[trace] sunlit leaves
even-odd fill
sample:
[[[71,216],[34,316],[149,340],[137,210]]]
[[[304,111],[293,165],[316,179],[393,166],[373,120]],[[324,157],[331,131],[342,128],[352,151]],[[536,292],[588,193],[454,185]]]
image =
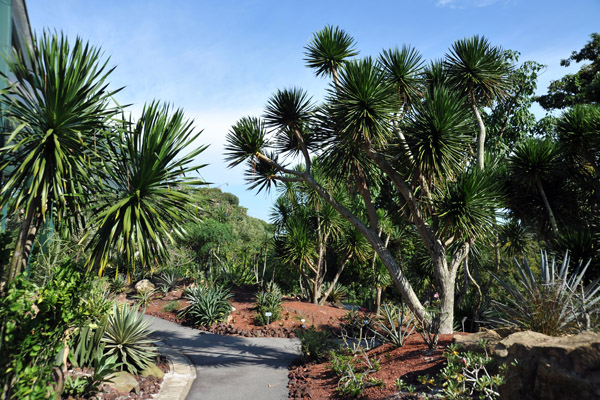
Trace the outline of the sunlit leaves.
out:
[[[326,26],[325,28],[315,33],[310,43],[306,46],[305,59],[307,66],[314,69],[317,76],[335,76],[337,72],[344,64],[348,58],[352,57],[358,54],[355,48],[355,43],[352,37],[339,27]]]
[[[186,154],[201,132],[193,132],[192,121],[186,120],[181,110],[171,111],[170,107],[154,102],[145,106],[140,119],[131,127],[118,131],[116,139],[111,145],[112,158],[108,169],[110,176],[107,193],[100,198],[94,222],[98,227],[89,245],[92,250],[91,261],[102,270],[106,264],[111,253],[123,254],[133,268],[136,258],[144,266],[166,259],[167,246],[172,240],[172,234],[181,235],[183,224],[196,216],[189,211],[193,201],[186,189],[204,183],[192,175],[204,165],[191,165],[206,146],[197,147]]]
[[[4,148],[0,149],[1,169],[6,178],[0,193],[0,206],[11,205],[12,210],[34,207],[42,219],[47,217],[49,211],[56,211],[56,222],[80,215],[86,199],[94,188],[96,175],[102,172],[95,167],[99,158],[103,153],[100,138],[109,118],[116,114],[118,108],[109,106],[110,97],[117,92],[108,90],[106,80],[113,70],[106,67],[108,60],[101,61],[101,51],[78,38],[71,44],[64,35],[45,33],[36,39],[36,46],[25,53],[13,52],[13,57],[8,63],[14,84],[2,92],[0,100],[3,104],[3,116],[16,128]]]
[[[452,83],[458,89],[475,96],[478,105],[489,105],[493,99],[504,96],[510,84],[508,77],[511,70],[510,64],[505,61],[502,48],[491,45],[487,38],[477,35],[454,42],[445,60],[445,65]]]

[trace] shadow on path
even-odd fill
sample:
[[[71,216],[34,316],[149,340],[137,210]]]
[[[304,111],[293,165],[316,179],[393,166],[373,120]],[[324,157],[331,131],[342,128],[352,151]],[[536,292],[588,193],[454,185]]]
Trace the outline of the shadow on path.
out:
[[[298,339],[271,338],[249,338],[211,334],[154,317],[145,316],[154,332],[153,336],[159,338],[167,345],[176,349],[187,356],[196,366],[197,376],[188,395],[188,400],[201,399],[229,400],[240,399],[288,399],[287,381],[288,367],[300,354],[300,343]]]

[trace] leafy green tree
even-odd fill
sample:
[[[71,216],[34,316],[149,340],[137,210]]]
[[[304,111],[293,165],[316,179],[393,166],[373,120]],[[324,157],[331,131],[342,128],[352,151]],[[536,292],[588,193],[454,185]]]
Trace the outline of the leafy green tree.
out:
[[[113,70],[106,67],[109,60],[101,61],[101,51],[78,38],[72,44],[62,35],[45,33],[35,39],[35,45],[24,53],[14,51],[8,63],[10,71],[14,78],[14,83],[1,92],[0,100],[4,117],[16,128],[10,135],[5,146],[0,151],[0,171],[5,177],[0,194],[0,208],[6,206],[10,213],[23,213],[15,248],[7,276],[9,283],[26,267],[33,244],[43,222],[53,216],[54,223],[59,225],[68,222],[72,229],[75,225],[74,220],[81,222],[82,212],[94,191],[97,176],[104,172],[98,166],[98,159],[103,155],[102,136],[109,119],[118,112],[117,107],[109,105],[110,99],[118,90],[107,90],[107,79]]]
[[[279,182],[301,182],[309,187],[363,235],[377,253],[406,302],[418,318],[426,324],[431,323],[431,317],[419,299],[402,268],[379,235],[377,221],[368,209],[370,200],[382,192],[380,182],[388,181],[399,201],[388,211],[398,214],[411,223],[426,248],[431,261],[435,284],[440,300],[440,309],[436,316],[442,333],[450,333],[453,328],[454,298],[456,274],[473,243],[483,235],[489,234],[496,222],[496,211],[500,197],[493,171],[474,171],[470,141],[466,140],[473,131],[471,109],[464,96],[469,87],[458,89],[458,82],[452,87],[443,84],[448,80],[421,81],[425,89],[412,107],[404,106],[399,100],[398,91],[393,78],[382,64],[368,57],[357,61],[346,61],[338,72],[339,82],[331,84],[325,104],[315,107],[305,93],[296,88],[277,92],[268,104],[267,115],[274,141],[268,137],[265,125],[260,119],[244,117],[232,127],[227,137],[226,157],[231,167],[246,162],[249,168],[248,177],[251,187],[267,190]],[[322,185],[313,173],[309,150],[316,152],[319,162],[334,166],[332,159],[339,160],[339,168],[325,168],[329,177],[360,194],[364,200],[369,222],[365,223],[364,212],[350,209],[338,200],[330,188]],[[299,155],[304,161],[303,169],[289,168],[277,155]],[[294,110],[283,118],[271,118],[274,101],[280,103],[279,110]],[[505,81],[499,79],[502,83],[486,94],[483,98],[499,95]],[[355,178],[340,181],[343,176]],[[437,73],[424,76],[444,76]],[[275,143],[275,150],[268,143]],[[361,180],[358,165],[363,174]]]
[[[186,120],[181,109],[171,111],[169,106],[153,102],[144,107],[141,118],[134,124],[126,123],[109,144],[111,157],[107,164],[108,178],[105,191],[94,205],[96,212],[93,222],[98,228],[95,232],[87,234],[92,237],[87,247],[91,249],[90,264],[101,273],[106,266],[111,254],[123,255],[132,269],[138,259],[144,267],[156,262],[161,263],[166,259],[169,244],[174,243],[173,235],[182,236],[185,222],[197,217],[188,206],[194,199],[186,189],[204,183],[192,175],[203,165],[193,165],[194,158],[205,150],[206,146],[197,147],[186,154],[185,150],[190,148],[201,132],[194,132],[192,120]]]
[[[560,61],[561,66],[570,66],[573,61],[577,63],[585,61],[591,62],[582,66],[579,71],[574,74],[568,74],[558,80],[551,82],[548,88],[548,94],[537,97],[538,102],[545,110],[560,109],[579,104],[598,104],[600,101],[600,34],[593,32],[590,36],[591,40],[579,51],[573,51],[569,58]]]

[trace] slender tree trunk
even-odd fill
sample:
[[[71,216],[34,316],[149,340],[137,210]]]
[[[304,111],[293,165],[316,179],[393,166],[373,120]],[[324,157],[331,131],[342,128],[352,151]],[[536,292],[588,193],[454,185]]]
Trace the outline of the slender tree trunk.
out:
[[[376,304],[375,314],[378,315],[379,315],[380,311],[382,294],[382,286],[378,285],[376,287],[376,299],[375,306]]]
[[[474,91],[471,89],[471,107],[476,119],[478,125],[479,131],[477,142],[477,161],[479,169],[482,170],[484,169],[484,155],[486,135],[486,129],[481,116],[478,109],[475,97]]]
[[[320,305],[323,305],[326,301],[331,292],[332,292],[333,288],[338,281],[340,276],[348,262],[349,262],[352,256],[353,255],[350,255],[341,263],[336,272],[336,274],[329,287],[322,296],[319,302]]]
[[[552,229],[554,234],[558,234],[558,228],[555,216],[552,210],[540,180],[538,179],[536,183],[537,188],[543,201],[549,217],[551,224]]]
[[[7,284],[11,283],[26,267],[33,245],[34,240],[41,225],[41,219],[36,217],[39,201],[38,199],[34,199],[31,204],[24,219],[22,220],[20,229],[12,259],[10,265],[7,278]]]
[[[304,180],[310,186],[326,201],[330,204],[349,222],[360,231],[380,257],[382,261],[390,273],[395,285],[402,295],[405,301],[418,319],[425,320],[428,318],[427,314],[423,306],[419,300],[410,283],[399,267],[379,236],[365,225],[355,216],[335,199],[309,175],[304,175]]]

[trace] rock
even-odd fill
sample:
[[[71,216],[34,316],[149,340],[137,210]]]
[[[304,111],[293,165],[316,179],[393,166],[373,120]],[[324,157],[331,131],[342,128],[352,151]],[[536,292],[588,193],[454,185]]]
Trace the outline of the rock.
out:
[[[488,354],[492,354],[496,345],[502,340],[501,336],[493,330],[488,330],[466,335],[455,335],[453,338],[453,344],[456,344],[461,352],[465,352],[469,351],[474,352],[481,352],[482,348],[480,344],[482,340],[486,340],[486,349],[488,350]]]
[[[118,371],[112,376],[111,381],[106,384],[119,392],[126,393],[133,391],[139,395],[140,389],[139,384],[133,375],[125,371]]]
[[[505,382],[499,389],[502,399],[520,399],[527,400],[540,399],[555,400],[600,399],[600,333],[586,332],[576,335],[561,337],[553,337],[530,331],[512,333],[502,339],[502,335],[492,330],[470,335],[458,335],[452,340],[459,345],[460,351],[482,351],[475,346],[481,339],[488,339],[488,352],[499,364],[505,363],[509,366]],[[491,373],[497,372],[490,368]]]
[[[164,377],[164,372],[153,363],[150,363],[141,373],[142,377],[147,377],[151,375],[159,379]]]
[[[135,288],[138,293],[146,291],[151,291],[155,289],[155,285],[149,280],[147,279],[143,279],[141,280],[135,284]]]

